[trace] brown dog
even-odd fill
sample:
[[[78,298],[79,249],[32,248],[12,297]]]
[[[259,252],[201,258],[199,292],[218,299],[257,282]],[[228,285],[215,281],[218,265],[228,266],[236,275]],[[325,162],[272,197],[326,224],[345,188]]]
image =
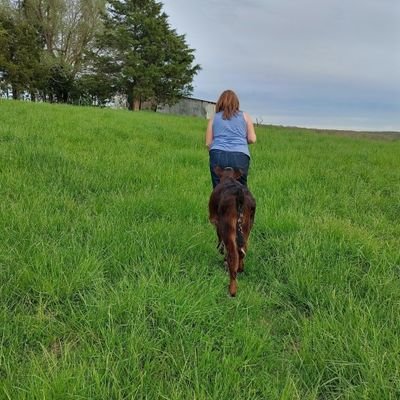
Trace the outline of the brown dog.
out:
[[[225,249],[225,257],[230,275],[230,280],[229,291],[231,296],[235,296],[237,291],[237,286],[236,277],[238,272],[242,272],[244,268],[244,258],[246,254],[248,238],[254,221],[256,207],[256,203],[254,198],[248,189],[237,180],[241,175],[241,171],[233,168],[227,168],[223,169],[218,166],[214,170],[220,178],[220,183],[216,186],[211,194],[209,202],[209,219],[211,223],[215,225],[218,237],[218,248],[222,254]]]

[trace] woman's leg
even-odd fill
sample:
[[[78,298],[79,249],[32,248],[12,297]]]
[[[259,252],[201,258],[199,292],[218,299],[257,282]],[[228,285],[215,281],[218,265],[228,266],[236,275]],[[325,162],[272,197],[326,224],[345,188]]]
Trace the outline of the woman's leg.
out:
[[[215,188],[218,184],[220,180],[219,176],[215,173],[214,168],[219,165],[220,165],[220,154],[223,152],[219,150],[211,150],[209,153],[209,162],[211,177],[213,188]]]
[[[241,178],[240,176],[239,181],[242,184],[247,187],[247,180],[250,163],[250,159],[246,154],[238,152],[234,152],[231,156],[232,161],[230,162],[234,165],[231,167],[240,169],[242,172]]]

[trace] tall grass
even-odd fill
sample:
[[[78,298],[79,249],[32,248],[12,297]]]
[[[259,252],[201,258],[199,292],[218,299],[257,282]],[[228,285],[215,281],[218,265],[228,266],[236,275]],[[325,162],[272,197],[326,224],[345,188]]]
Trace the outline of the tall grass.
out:
[[[228,278],[215,247],[215,234],[207,219],[207,203],[211,188],[207,154],[203,144],[206,120],[155,114],[1,101],[0,114],[0,398],[11,399],[355,399],[400,399],[400,142],[276,127],[257,127],[258,143],[253,147],[249,185],[257,200],[258,207],[244,274],[239,277],[238,297],[232,300],[227,293]]]

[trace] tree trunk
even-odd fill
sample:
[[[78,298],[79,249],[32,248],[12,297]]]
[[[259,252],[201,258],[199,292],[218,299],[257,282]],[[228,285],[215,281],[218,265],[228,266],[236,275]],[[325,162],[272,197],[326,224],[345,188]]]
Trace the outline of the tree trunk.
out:
[[[69,95],[68,91],[64,90],[62,93],[62,102],[64,103],[68,103]]]
[[[133,111],[134,109],[134,102],[133,91],[131,88],[129,91],[128,89],[127,102],[128,106],[128,110]]]
[[[128,109],[131,111],[137,111],[141,109],[141,99],[135,96],[135,87],[130,86],[132,87],[128,88],[128,93],[127,97]]]
[[[12,89],[12,96],[14,100],[18,100],[19,94],[19,93],[18,89],[13,86]]]

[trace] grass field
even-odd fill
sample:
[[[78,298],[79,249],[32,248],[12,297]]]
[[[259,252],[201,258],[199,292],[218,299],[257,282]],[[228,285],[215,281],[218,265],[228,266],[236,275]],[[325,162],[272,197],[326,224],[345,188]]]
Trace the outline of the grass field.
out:
[[[1,101],[0,112],[0,399],[266,399],[297,400],[354,399],[400,399],[400,140],[337,135],[291,128],[257,127],[258,143],[253,146],[249,185],[257,199],[258,207],[244,274],[239,277],[238,297],[228,297],[228,277],[216,248],[215,233],[207,218],[207,204],[211,188],[204,139],[206,121],[198,118],[43,104]]]

